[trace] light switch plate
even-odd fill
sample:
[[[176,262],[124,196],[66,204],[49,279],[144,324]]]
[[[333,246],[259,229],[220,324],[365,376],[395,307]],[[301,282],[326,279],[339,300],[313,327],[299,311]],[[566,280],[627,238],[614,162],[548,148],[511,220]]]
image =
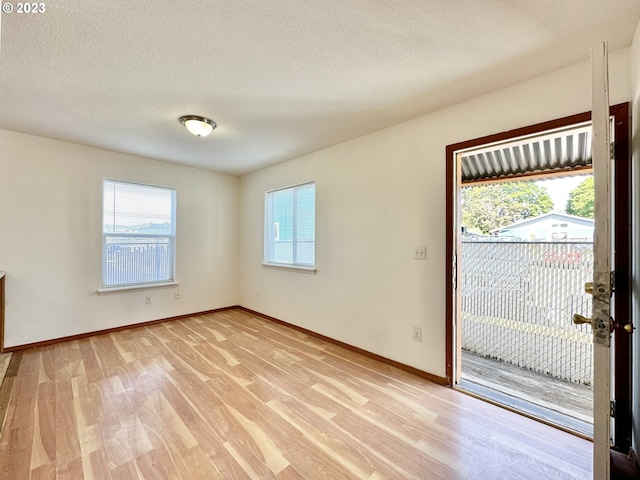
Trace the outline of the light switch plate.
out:
[[[422,260],[426,259],[426,247],[424,246],[416,246],[414,250],[414,259],[422,259]]]

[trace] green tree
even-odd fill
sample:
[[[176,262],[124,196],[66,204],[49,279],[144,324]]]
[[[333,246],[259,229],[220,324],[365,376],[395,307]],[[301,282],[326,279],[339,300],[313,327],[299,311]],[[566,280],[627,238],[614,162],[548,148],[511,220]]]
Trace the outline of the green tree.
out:
[[[592,175],[588,177],[569,193],[569,195],[566,206],[566,213],[587,218],[594,218],[594,181]]]
[[[532,182],[510,182],[462,188],[462,225],[473,230],[478,230],[487,235],[491,230],[505,226],[520,220],[541,215],[552,211],[554,204],[546,189]]]

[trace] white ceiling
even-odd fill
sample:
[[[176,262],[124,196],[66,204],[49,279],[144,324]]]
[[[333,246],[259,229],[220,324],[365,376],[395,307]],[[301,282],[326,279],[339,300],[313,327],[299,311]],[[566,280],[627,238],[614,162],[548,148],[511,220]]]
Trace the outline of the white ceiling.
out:
[[[39,135],[239,175],[312,152],[589,58],[589,45],[605,39],[611,51],[629,45],[640,16],[640,0],[136,0],[45,0],[45,13],[32,14],[2,13],[0,56],[0,128]],[[219,124],[208,138],[190,136],[177,120],[183,114],[205,115]]]

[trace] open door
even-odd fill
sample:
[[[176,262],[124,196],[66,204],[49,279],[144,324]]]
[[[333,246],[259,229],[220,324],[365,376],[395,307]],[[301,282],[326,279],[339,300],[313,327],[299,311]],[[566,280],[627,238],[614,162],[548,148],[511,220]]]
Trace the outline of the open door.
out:
[[[589,267],[593,269],[593,279],[588,275],[579,283],[588,282],[588,292],[593,292],[591,309],[587,307],[576,323],[586,323],[591,326],[594,360],[593,390],[594,404],[593,436],[594,440],[593,470],[595,480],[607,480],[611,479],[611,453],[628,455],[631,442],[631,368],[633,327],[631,323],[630,267],[632,263],[630,239],[631,206],[630,112],[628,103],[609,107],[607,52],[606,43],[592,48],[592,73],[593,107],[591,111],[447,146],[447,258],[450,263],[447,273],[447,379],[452,386],[457,386],[461,378],[460,368],[461,310],[461,286],[465,284],[461,276],[461,230],[460,213],[462,181],[476,181],[476,177],[464,177],[461,166],[464,159],[480,147],[495,145],[502,147],[505,143],[533,135],[544,135],[548,132],[561,131],[569,126],[593,124],[589,131],[592,137],[588,166],[593,168],[595,188],[595,213],[594,257],[589,257]],[[481,172],[481,180],[498,180],[505,175],[525,177],[547,172],[543,170],[510,172],[499,171],[500,163],[492,163],[494,170]],[[574,309],[567,309],[567,316],[564,322],[571,323],[571,314],[580,312]],[[563,164],[555,166],[562,169],[575,167]]]
[[[611,153],[608,84],[608,55],[606,43],[591,48],[592,94],[593,162],[595,196],[594,207],[595,232],[594,237],[594,276],[592,285],[587,285],[586,289],[591,291],[593,296],[593,310],[590,322],[592,326],[594,347],[594,453],[593,457],[594,479],[605,480],[610,479],[610,460],[611,430],[610,419],[611,373],[610,340],[612,283],[611,254],[612,249],[610,216],[611,208]]]
[[[626,109],[614,113],[614,129],[610,128],[608,97],[607,48],[605,43],[592,48],[593,137],[593,161],[595,188],[594,215],[595,223],[594,254],[593,307],[591,322],[593,331],[594,351],[594,478],[610,479],[612,471],[610,462],[612,451],[627,455],[631,444],[631,357],[631,336],[633,332],[630,309],[630,269],[631,262],[630,239],[630,163],[628,147],[628,127],[622,125],[629,115]],[[612,131],[614,136],[613,140],[609,137]]]
[[[593,164],[595,193],[594,206],[595,234],[594,239],[594,273],[593,284],[586,286],[593,293],[593,310],[591,319],[581,319],[592,324],[594,352],[594,478],[609,480],[612,474],[616,479],[616,469],[611,466],[612,454],[626,456],[631,445],[632,403],[631,383],[632,333],[630,291],[630,266],[632,262],[630,244],[630,221],[631,171],[627,104],[609,109],[608,86],[607,46],[603,43],[591,49],[592,77]]]

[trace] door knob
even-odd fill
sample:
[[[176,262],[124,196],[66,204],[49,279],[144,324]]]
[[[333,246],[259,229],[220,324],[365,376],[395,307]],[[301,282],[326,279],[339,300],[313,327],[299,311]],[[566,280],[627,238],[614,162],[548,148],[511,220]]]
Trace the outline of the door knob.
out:
[[[631,324],[633,323],[628,323],[624,325],[623,328],[627,333],[632,334],[635,329],[635,327]]]
[[[577,325],[582,324],[586,324],[591,326],[595,330],[602,330],[607,328],[607,323],[599,319],[594,326],[594,321],[590,318],[583,316],[579,314],[573,314],[573,323]],[[609,330],[612,331],[615,325],[612,319],[608,326]]]

